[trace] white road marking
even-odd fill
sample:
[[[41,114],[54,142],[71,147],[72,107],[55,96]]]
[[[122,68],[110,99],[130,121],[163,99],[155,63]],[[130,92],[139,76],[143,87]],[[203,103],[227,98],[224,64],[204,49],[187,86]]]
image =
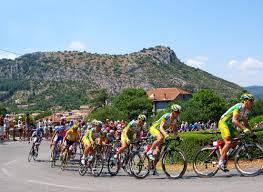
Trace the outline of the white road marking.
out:
[[[5,166],[12,164],[18,160],[13,160],[11,161],[10,161],[6,163],[2,164]]]
[[[1,168],[2,171],[6,176],[11,177],[11,175],[5,168]]]
[[[51,183],[44,182],[35,180],[27,180],[27,182],[41,184],[41,185],[45,185],[57,187],[62,188],[73,189],[80,190],[91,191],[86,189],[88,188],[86,188],[77,187],[64,185],[59,185]]]

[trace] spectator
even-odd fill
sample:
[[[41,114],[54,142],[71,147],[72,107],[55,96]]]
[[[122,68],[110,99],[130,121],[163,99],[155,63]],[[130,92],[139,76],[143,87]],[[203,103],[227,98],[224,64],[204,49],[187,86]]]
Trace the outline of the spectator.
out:
[[[19,132],[19,139],[21,140],[22,139],[23,127],[23,123],[22,116],[20,116],[18,117],[17,128]]]
[[[6,139],[9,140],[9,120],[8,119],[9,115],[6,115],[5,119],[4,117],[4,122],[5,136]]]

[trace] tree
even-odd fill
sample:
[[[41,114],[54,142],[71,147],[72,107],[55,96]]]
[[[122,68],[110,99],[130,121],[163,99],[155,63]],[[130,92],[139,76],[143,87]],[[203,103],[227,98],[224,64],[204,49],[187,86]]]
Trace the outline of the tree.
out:
[[[114,121],[117,120],[123,120],[127,121],[128,119],[128,118],[127,114],[123,113],[113,106],[105,106],[101,108],[99,108],[95,110],[86,118],[84,119],[89,120],[95,119],[106,122],[104,121],[107,119],[109,119]]]
[[[99,89],[101,90],[97,90],[92,92],[91,93],[93,97],[94,98],[90,101],[92,105],[96,108],[102,107],[106,105],[106,102],[109,98],[109,96],[106,89]]]
[[[226,111],[227,107],[226,102],[223,98],[219,97],[216,93],[211,90],[207,89],[205,89],[197,92],[193,94],[193,97],[189,100],[183,103],[182,104],[182,108],[183,110],[181,114],[181,119],[185,121],[185,120],[189,122],[202,121],[206,121],[210,120],[214,121],[218,121],[223,113]]]
[[[125,89],[117,96],[113,99],[113,106],[117,108],[120,111],[126,114],[127,114],[129,120],[137,118],[138,115],[143,113],[144,114],[150,113],[152,109],[152,102],[149,100],[147,95],[144,89],[140,88],[128,88],[126,89]]]
[[[261,99],[257,100],[256,100],[253,105],[252,108],[251,113],[251,117],[255,117],[259,115],[262,115],[263,113],[263,100]]]
[[[7,110],[4,106],[4,104],[0,102],[0,115],[6,116],[5,115],[7,114]]]

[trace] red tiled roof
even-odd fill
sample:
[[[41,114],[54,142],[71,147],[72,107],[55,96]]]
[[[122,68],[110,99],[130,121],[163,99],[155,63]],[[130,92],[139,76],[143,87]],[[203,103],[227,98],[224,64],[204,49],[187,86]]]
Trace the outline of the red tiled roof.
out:
[[[157,101],[161,101],[165,100],[167,101],[171,101],[177,98],[177,96],[181,94],[182,95],[187,95],[191,94],[191,93],[181,89],[177,88],[157,88],[155,89],[149,90],[147,93],[148,97],[152,100]]]

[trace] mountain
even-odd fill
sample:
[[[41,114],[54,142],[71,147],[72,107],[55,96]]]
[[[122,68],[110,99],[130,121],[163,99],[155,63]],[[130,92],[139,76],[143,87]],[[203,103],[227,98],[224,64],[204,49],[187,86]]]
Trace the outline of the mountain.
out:
[[[249,87],[244,87],[244,89],[251,93],[255,96],[256,99],[263,99],[263,86],[247,86]]]
[[[122,55],[118,55],[100,54],[74,51],[54,52],[38,52],[24,55],[14,60],[4,59],[0,60],[0,101],[5,101],[12,110],[18,106],[33,109],[47,109],[53,106],[62,106],[69,109],[76,108],[80,105],[88,103],[91,90],[106,88],[111,95],[116,94],[124,88],[131,87],[141,87],[147,90],[154,87],[179,87],[193,92],[202,88],[210,88],[225,98],[229,98],[237,95],[241,92],[242,88],[235,84],[219,78],[199,69],[188,66],[179,60],[173,50],[168,47],[161,46],[157,46],[133,53]]]

